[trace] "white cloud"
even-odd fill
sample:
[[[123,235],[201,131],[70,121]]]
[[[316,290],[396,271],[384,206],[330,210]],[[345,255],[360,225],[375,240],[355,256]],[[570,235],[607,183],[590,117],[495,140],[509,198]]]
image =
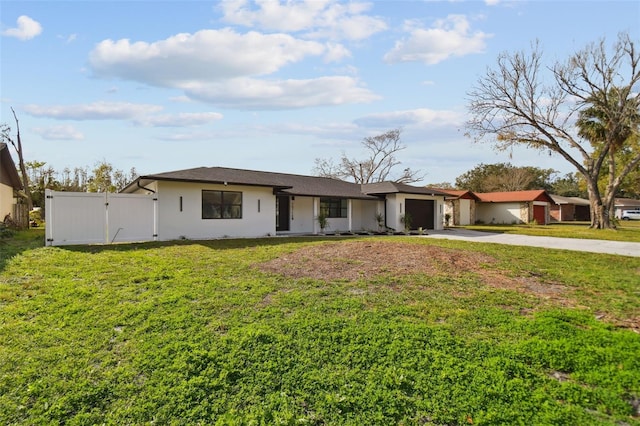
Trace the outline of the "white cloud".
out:
[[[415,21],[407,22],[407,30],[410,34],[408,38],[396,42],[395,47],[384,56],[384,60],[389,63],[400,62],[409,62],[420,61],[430,65],[436,64],[454,56],[463,56],[471,54],[484,52],[486,45],[484,41],[492,35],[477,31],[472,33],[469,22],[464,15],[450,15],[445,19],[437,20],[430,29],[417,28]]]
[[[40,23],[25,15],[23,15],[17,18],[17,28],[10,28],[2,32],[3,36],[13,37],[24,41],[29,40],[37,36],[42,33],[42,27]]]
[[[182,95],[178,96],[171,97],[168,99],[172,102],[181,103],[187,103],[192,102],[192,99],[185,95]]]
[[[270,74],[289,64],[297,62],[310,55],[319,56],[326,52],[325,46],[318,42],[300,40],[285,34],[262,34],[255,32],[240,34],[230,29],[204,30],[191,34],[180,34],[153,43],[141,42],[132,42],[126,38],[117,41],[105,40],[99,43],[90,54],[89,63],[95,75],[102,77],[113,77],[137,81],[153,85],[172,87],[178,84],[193,81],[211,81],[242,76],[257,76]]]
[[[414,127],[455,126],[461,126],[464,122],[464,115],[455,111],[443,110],[435,110],[422,108],[417,109],[387,112],[368,115],[355,120],[354,122],[365,127],[379,127],[386,128],[416,126]]]
[[[269,0],[257,0],[253,4],[244,0],[229,0],[219,4],[224,16],[223,20],[233,24],[259,28],[271,31],[298,32],[304,33],[306,37],[355,40],[365,39],[376,33],[387,29],[387,24],[380,18],[364,15],[371,7],[371,3],[360,2],[342,3],[332,0],[318,0],[288,1],[284,2]]]
[[[95,103],[76,105],[55,105],[51,106],[27,105],[23,109],[32,116],[63,120],[124,120],[129,121],[136,125],[148,127],[188,127],[208,124],[222,119],[224,115],[214,112],[166,114],[156,114],[164,108],[158,105],[125,103],[126,102],[95,102]],[[59,126],[55,128],[62,130],[66,126]]]
[[[344,45],[340,44],[327,43],[326,48],[326,52],[324,56],[324,62],[336,62],[346,57],[351,57],[351,53]]]
[[[223,114],[212,112],[205,112],[203,113],[189,113],[167,114],[146,116],[134,119],[134,123],[138,125],[150,127],[184,127],[197,126],[211,123],[223,119]]]
[[[34,128],[33,131],[43,137],[43,139],[50,140],[84,140],[84,135],[79,131],[70,125],[60,125],[56,126],[41,128]]]
[[[194,83],[181,87],[189,97],[227,107],[237,107],[251,109],[277,109],[300,108],[324,105],[338,105],[350,103],[366,103],[380,98],[367,89],[359,86],[357,80],[351,77],[340,76],[302,80],[277,80],[273,81],[245,78],[240,78],[209,84]]]
[[[122,119],[132,119],[139,116],[157,112],[163,109],[161,106],[146,104],[137,104],[122,102],[93,102],[95,103],[76,105],[62,105],[44,106],[31,104],[24,107],[25,111],[32,116],[68,120],[99,120]]]
[[[229,29],[216,30],[204,30],[191,34],[180,34],[155,42],[132,42],[126,39],[101,41],[90,54],[89,62],[94,74],[99,77],[131,80],[157,86],[182,90],[187,97],[220,106],[255,109],[259,108],[270,109],[300,108],[310,106],[368,102],[379,98],[370,91],[360,86],[355,78],[346,76],[331,76],[292,80],[265,79],[261,78],[279,71],[284,67],[301,61],[310,56],[321,57],[326,62],[334,62],[352,54],[343,44],[330,42],[324,43],[298,39],[286,34],[262,34],[255,32],[241,34]]]

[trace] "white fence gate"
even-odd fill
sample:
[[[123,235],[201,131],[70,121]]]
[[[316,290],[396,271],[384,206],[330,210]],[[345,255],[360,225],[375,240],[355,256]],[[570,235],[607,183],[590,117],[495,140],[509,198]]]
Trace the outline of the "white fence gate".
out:
[[[107,244],[121,242],[153,241],[157,239],[157,200],[156,195],[97,193],[62,192],[47,190],[45,204],[46,238],[46,245],[51,246],[81,244]]]

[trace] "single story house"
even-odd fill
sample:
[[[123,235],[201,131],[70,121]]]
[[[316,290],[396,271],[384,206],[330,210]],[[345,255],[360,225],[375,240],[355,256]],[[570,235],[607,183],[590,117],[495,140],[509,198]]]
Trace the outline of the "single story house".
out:
[[[631,210],[640,210],[640,200],[628,198],[616,198],[615,201],[615,214],[614,212],[616,218],[621,219],[624,212]]]
[[[560,222],[569,221],[590,221],[590,204],[589,200],[577,197],[566,197],[553,194],[549,194],[553,201],[553,202],[550,206],[550,220]]]
[[[2,222],[7,215],[11,215],[13,220],[18,220],[22,215],[18,213],[18,203],[22,196],[20,192],[23,187],[14,162],[13,161],[6,143],[0,143],[0,220]]]
[[[476,203],[476,222],[488,224],[508,224],[529,223],[534,221],[540,224],[547,224],[549,221],[549,216],[550,206],[555,202],[545,190],[526,190],[524,191],[496,192],[484,193],[474,193],[478,200]]]
[[[328,230],[332,232],[354,232],[384,229],[403,230],[403,217],[411,216],[411,229],[441,229],[445,194],[437,190],[389,182],[362,185],[330,178],[219,167],[201,167],[191,169],[141,176],[120,191],[125,194],[152,194],[156,201],[157,240],[221,238],[226,237],[252,237],[300,234],[314,234],[322,231],[317,219],[322,214],[328,218]]]
[[[440,190],[446,194],[447,194],[445,198],[444,213],[446,215],[448,214],[450,218],[448,225],[470,225],[475,223],[475,204],[478,198],[473,192],[465,190]]]

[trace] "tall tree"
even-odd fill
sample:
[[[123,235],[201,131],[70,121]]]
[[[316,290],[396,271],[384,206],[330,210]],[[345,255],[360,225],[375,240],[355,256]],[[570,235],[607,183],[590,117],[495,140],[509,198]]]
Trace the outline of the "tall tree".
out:
[[[553,194],[569,197],[585,197],[587,196],[585,188],[581,182],[580,175],[576,173],[568,173],[563,176],[556,179],[552,182],[551,190]]]
[[[20,132],[19,123],[17,116],[13,108],[11,108],[16,125],[16,141],[11,136],[11,128],[7,125],[2,125],[0,132],[0,138],[7,141],[12,145],[18,156],[19,166],[21,174],[23,189],[26,196],[28,211],[33,210],[33,201],[29,185],[29,181],[24,158],[24,154]]]
[[[380,182],[391,180],[400,183],[413,183],[421,180],[425,177],[418,171],[413,171],[408,168],[403,169],[400,175],[393,176],[393,172],[401,163],[396,157],[397,153],[407,147],[400,140],[401,129],[394,129],[376,136],[364,138],[362,142],[368,156],[362,159],[353,159],[348,157],[343,153],[339,164],[335,164],[332,159],[324,159],[316,158],[313,173],[319,176],[353,181],[360,184]]]
[[[589,45],[548,68],[543,66],[542,52],[538,44],[534,43],[530,52],[504,53],[497,58],[497,69],[489,69],[469,93],[471,118],[467,124],[468,133],[477,143],[491,138],[495,147],[500,150],[509,150],[518,145],[557,154],[570,163],[585,180],[592,211],[592,228],[613,228],[609,213],[612,209],[616,190],[628,175],[638,168],[640,161],[640,152],[636,151],[629,155],[611,183],[602,192],[597,184],[606,159],[610,157],[610,151],[625,149],[632,138],[621,138],[624,129],[630,129],[633,134],[639,134],[638,123],[631,118],[639,113],[640,91],[636,90],[640,82],[640,55],[628,34],[622,33],[610,52],[603,41]],[[585,137],[574,131],[580,112],[594,106],[607,121],[596,150]],[[545,81],[545,69],[551,73]],[[615,99],[610,98],[615,92]]]
[[[640,135],[634,131],[640,121],[640,114],[638,100],[633,98],[627,99],[621,97],[618,89],[613,86],[604,97],[590,99],[592,105],[580,111],[577,122],[578,134],[590,142],[595,152],[599,152],[608,146],[608,154],[605,159],[603,166],[607,169],[607,173],[602,173],[599,182],[599,189],[605,193],[617,194],[623,187],[625,180],[617,182],[617,177],[623,169],[640,149]],[[626,110],[631,111],[624,120],[612,119],[611,115],[620,114],[620,110]],[[638,178],[640,167],[636,167],[626,176],[626,181]],[[614,216],[614,203],[609,203],[609,215]],[[619,103],[627,103],[630,105],[619,105]],[[608,138],[611,143],[606,143]]]
[[[552,169],[543,169],[531,166],[517,167],[507,163],[485,164],[481,164],[468,171],[456,178],[456,187],[462,189],[478,192],[513,191],[535,189],[551,189],[551,176],[557,172]]]

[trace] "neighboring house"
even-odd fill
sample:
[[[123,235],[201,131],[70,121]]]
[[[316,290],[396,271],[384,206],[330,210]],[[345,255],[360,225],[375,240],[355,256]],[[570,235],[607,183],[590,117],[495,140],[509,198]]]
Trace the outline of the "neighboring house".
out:
[[[590,221],[590,204],[589,200],[577,197],[566,197],[553,194],[549,194],[553,201],[553,202],[550,206],[550,217],[552,221],[564,222],[565,221]]]
[[[20,219],[21,214],[18,214],[17,204],[21,197],[20,191],[23,187],[16,168],[9,151],[8,146],[4,143],[0,143],[0,221],[3,221],[6,216],[10,214],[13,220]]]
[[[640,200],[627,198],[615,198],[615,217],[619,219],[622,218],[623,213],[630,210],[640,210]]]
[[[201,167],[192,169],[142,176],[123,189],[121,193],[140,194],[152,194],[157,200],[157,240],[170,240],[183,238],[198,239],[229,237],[257,237],[261,236],[317,233],[321,231],[317,219],[322,211],[328,218],[328,230],[334,232],[374,231],[378,229],[377,215],[382,215],[385,221],[384,226],[396,230],[403,230],[401,219],[406,213],[412,217],[412,229],[441,229],[445,193],[435,190],[388,182],[362,185],[329,178],[217,167]]]
[[[464,190],[442,190],[446,195],[444,209],[444,213],[450,215],[450,220],[449,225],[461,226],[474,224],[476,215],[475,211],[478,198],[473,192]]]
[[[529,223],[534,221],[540,224],[547,224],[549,221],[549,215],[550,207],[554,202],[547,192],[543,190],[527,190],[525,191],[497,192],[485,193],[474,193],[478,200],[476,203],[476,222],[490,224],[508,224]]]

